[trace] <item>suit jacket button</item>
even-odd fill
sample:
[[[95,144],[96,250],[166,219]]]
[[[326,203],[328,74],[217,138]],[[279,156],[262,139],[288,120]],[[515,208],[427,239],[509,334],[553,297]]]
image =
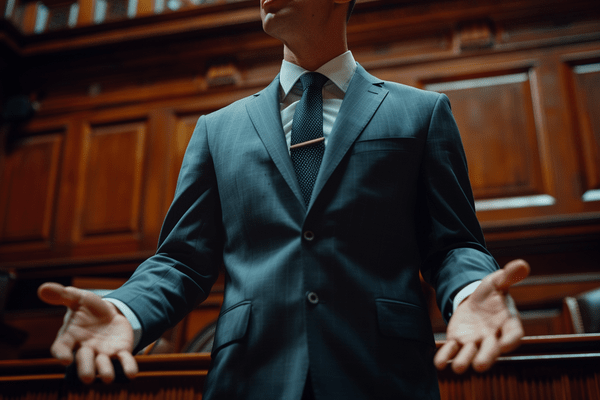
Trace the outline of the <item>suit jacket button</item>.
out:
[[[312,241],[315,237],[314,233],[313,232],[308,230],[303,233],[303,238],[308,241]]]
[[[308,302],[315,305],[319,303],[319,299],[318,295],[314,292],[308,292],[307,294],[307,298]]]

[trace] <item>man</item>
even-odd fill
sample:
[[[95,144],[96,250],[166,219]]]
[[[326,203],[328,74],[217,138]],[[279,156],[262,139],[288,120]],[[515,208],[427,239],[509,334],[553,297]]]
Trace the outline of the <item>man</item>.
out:
[[[447,342],[437,353],[434,364],[441,369],[451,360],[454,371],[463,372],[471,365],[480,372],[490,367],[499,354],[515,348],[524,332],[505,295],[509,286],[527,276],[528,266],[519,260],[500,270],[486,248],[475,214],[462,146],[446,96],[376,79],[355,63],[346,43],[346,21],[353,4],[350,0],[261,0],[261,14],[264,30],[284,43],[284,60],[280,75],[264,90],[199,120],[182,164],[176,196],[163,225],[157,253],[141,265],[127,283],[104,300],[76,289],[47,283],[40,288],[40,297],[52,304],[65,304],[74,311],[59,333],[51,352],[67,364],[75,358],[80,379],[88,383],[97,375],[107,383],[115,379],[110,359],[119,358],[127,376],[134,376],[137,368],[132,352],[152,342],[206,297],[222,264],[226,272],[225,296],[212,351],[213,360],[203,396],[208,399],[327,399],[440,398],[433,359],[435,346],[418,272],[436,289],[438,303],[448,323]]]

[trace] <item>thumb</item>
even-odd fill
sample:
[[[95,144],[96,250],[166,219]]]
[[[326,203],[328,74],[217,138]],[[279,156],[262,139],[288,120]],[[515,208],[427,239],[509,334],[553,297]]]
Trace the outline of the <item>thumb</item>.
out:
[[[505,265],[503,269],[498,272],[500,272],[493,277],[493,283],[496,288],[501,291],[506,291],[511,286],[525,279],[530,274],[530,267],[528,263],[521,259],[517,259],[511,261]]]
[[[48,282],[41,285],[38,289],[38,297],[45,302],[52,305],[63,305],[73,309],[79,302],[82,297],[77,290],[69,290],[64,286],[60,284],[52,282]]]

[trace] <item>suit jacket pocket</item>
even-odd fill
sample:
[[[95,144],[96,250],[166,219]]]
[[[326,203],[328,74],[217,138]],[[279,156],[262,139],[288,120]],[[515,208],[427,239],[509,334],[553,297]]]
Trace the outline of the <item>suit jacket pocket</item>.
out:
[[[244,301],[233,306],[222,312],[218,319],[213,347],[213,353],[215,353],[221,348],[233,342],[243,339],[246,333],[249,323],[251,308],[251,301]]]
[[[389,299],[376,299],[377,316],[380,331],[383,335],[388,337],[415,340],[423,342],[430,345],[435,345],[433,338],[429,316],[427,311],[421,307],[411,304]]]
[[[365,139],[359,139],[354,144],[351,153],[353,154],[374,151],[393,151],[410,152],[414,150],[417,143],[417,139],[413,137],[379,137],[381,138]]]

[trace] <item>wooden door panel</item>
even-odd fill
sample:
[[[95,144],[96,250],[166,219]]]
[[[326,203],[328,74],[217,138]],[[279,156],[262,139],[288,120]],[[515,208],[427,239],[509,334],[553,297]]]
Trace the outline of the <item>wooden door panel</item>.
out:
[[[580,152],[582,159],[582,201],[600,201],[600,63],[588,63],[575,66],[571,69],[575,85],[574,89],[575,103],[578,109],[577,115]]]
[[[84,238],[95,236],[108,236],[116,234],[135,234],[140,232],[140,214],[144,165],[144,146],[146,130],[145,122],[133,122],[120,124],[97,126],[92,126],[87,137],[83,152],[84,174],[84,181],[81,186],[83,192],[80,197],[82,201],[80,223],[80,236]]]
[[[425,84],[425,88],[447,94],[451,102],[452,110],[459,128],[469,163],[469,173],[478,210],[510,208],[551,204],[555,201],[548,193],[542,174],[542,163],[538,139],[542,133],[537,131],[529,70],[503,73],[493,73],[475,78],[458,78]]]
[[[0,184],[0,240],[0,246],[25,243],[41,245],[48,248],[51,237],[51,230],[57,197],[57,186],[63,146],[63,134],[59,132],[51,132],[27,138],[21,141],[16,148],[6,156]]]
[[[192,115],[178,116],[176,124],[175,134],[173,135],[171,148],[172,148],[169,180],[168,189],[171,200],[174,195],[178,177],[182,162],[189,142],[191,138],[200,114],[192,114]]]

